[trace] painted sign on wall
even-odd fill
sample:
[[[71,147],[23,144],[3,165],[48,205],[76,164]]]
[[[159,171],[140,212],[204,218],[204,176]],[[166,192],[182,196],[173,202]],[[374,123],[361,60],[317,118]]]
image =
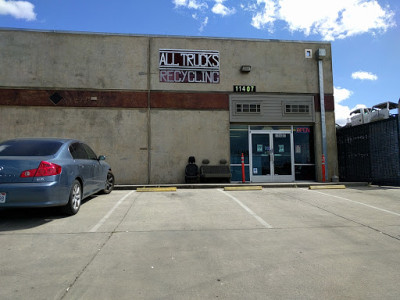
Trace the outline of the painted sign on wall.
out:
[[[159,74],[160,82],[181,83],[211,83],[216,84],[220,82],[220,60],[219,51],[209,50],[193,50],[171,49],[159,49]]]

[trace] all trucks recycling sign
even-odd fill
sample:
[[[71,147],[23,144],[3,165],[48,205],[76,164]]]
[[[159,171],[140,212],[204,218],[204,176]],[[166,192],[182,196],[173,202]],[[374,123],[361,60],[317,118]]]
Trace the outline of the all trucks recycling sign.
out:
[[[220,60],[219,51],[209,50],[204,50],[160,49],[159,52],[159,74],[160,82],[175,83],[207,83],[218,84],[220,81]]]

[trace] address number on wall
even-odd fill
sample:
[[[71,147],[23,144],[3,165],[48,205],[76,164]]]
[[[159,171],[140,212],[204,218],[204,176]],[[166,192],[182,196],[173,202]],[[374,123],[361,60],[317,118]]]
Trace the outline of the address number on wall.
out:
[[[236,92],[245,93],[256,92],[256,86],[252,85],[234,85],[233,87],[233,91]]]

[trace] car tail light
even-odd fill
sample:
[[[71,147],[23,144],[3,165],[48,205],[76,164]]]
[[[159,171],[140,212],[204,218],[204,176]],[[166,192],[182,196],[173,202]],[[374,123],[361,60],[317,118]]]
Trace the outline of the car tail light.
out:
[[[20,177],[24,178],[33,177],[41,177],[57,175],[61,173],[62,169],[62,167],[56,164],[47,162],[46,161],[42,161],[37,169],[33,169],[24,171],[21,173]]]

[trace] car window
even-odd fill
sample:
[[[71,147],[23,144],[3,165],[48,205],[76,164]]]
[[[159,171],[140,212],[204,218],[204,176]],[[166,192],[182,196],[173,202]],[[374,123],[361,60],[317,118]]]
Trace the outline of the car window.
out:
[[[89,159],[88,155],[81,143],[74,143],[70,145],[69,150],[71,154],[74,159]]]
[[[48,156],[53,155],[59,150],[63,143],[59,141],[32,140],[11,140],[0,143],[0,156]]]
[[[97,160],[97,157],[95,153],[88,145],[84,144],[82,144],[82,145],[86,151],[89,157],[89,159],[96,160]]]

